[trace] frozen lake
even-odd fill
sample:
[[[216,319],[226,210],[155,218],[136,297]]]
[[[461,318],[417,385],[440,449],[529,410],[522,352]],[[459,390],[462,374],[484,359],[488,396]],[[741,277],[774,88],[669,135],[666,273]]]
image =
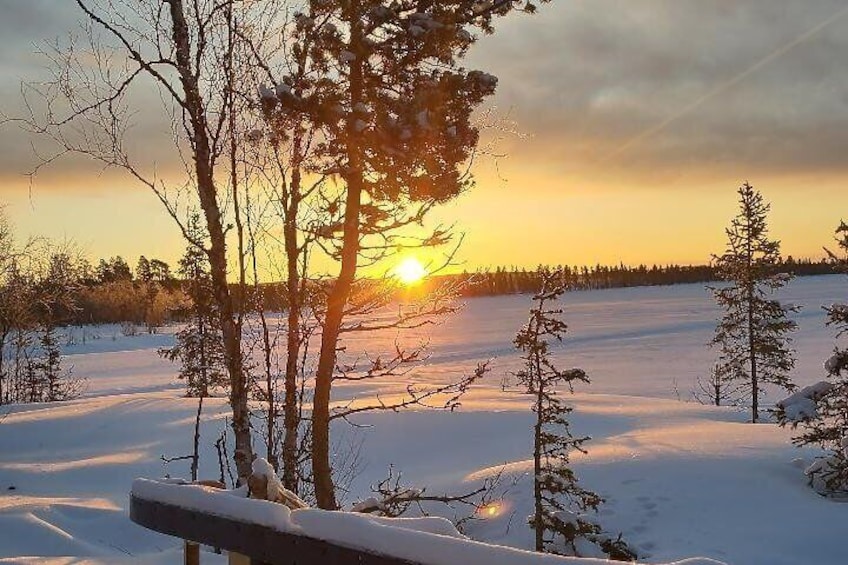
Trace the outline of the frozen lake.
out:
[[[584,368],[591,378],[590,392],[688,399],[698,377],[707,375],[718,353],[707,346],[721,313],[703,284],[569,292],[560,300],[569,331],[564,343],[553,346],[560,365]],[[436,325],[413,330],[345,334],[348,357],[392,354],[396,343],[406,348],[428,342],[428,358],[404,378],[424,382],[441,382],[463,372],[472,371],[478,362],[492,360],[491,378],[483,386],[500,387],[501,377],[516,369],[520,360],[511,340],[526,321],[531,303],[530,294],[465,299],[463,309]],[[110,326],[84,330],[100,337],[65,348],[76,374],[89,380],[88,395],[156,388],[166,385],[161,378],[174,373],[174,367],[156,356],[154,351],[173,342],[169,331],[159,335],[121,336],[118,327]],[[803,308],[793,316],[800,326],[793,336],[798,361],[793,376],[799,386],[823,379],[822,362],[829,356],[835,343],[834,332],[825,326],[824,306],[843,300],[848,292],[848,278],[834,275],[797,278],[781,293],[781,299]],[[391,380],[348,388],[348,394],[367,394],[400,384]],[[129,350],[148,351],[150,355],[128,355]]]
[[[561,301],[569,331],[566,341],[555,349],[562,366],[582,367],[590,375],[592,392],[637,395],[665,398],[688,398],[698,377],[708,375],[717,353],[707,347],[721,313],[703,284],[567,292]],[[492,359],[492,376],[497,377],[515,369],[520,360],[511,343],[514,335],[526,321],[531,301],[529,294],[468,299],[464,309],[438,326],[400,333],[361,336],[347,341],[351,352],[391,350],[395,340],[402,344],[414,344],[429,339],[430,357],[422,367],[410,375],[425,380],[472,370],[476,362]],[[801,311],[793,316],[800,326],[794,336],[797,361],[794,379],[802,385],[820,380],[825,376],[821,365],[833,349],[834,333],[826,327],[823,307],[848,296],[848,279],[841,276],[820,276],[794,279],[781,295],[781,299],[801,307]]]

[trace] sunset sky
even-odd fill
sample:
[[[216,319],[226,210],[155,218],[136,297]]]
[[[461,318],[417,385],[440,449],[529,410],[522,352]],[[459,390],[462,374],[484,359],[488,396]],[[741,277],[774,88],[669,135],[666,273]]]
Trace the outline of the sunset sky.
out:
[[[469,64],[501,78],[495,108],[519,135],[505,135],[496,148],[505,157],[477,166],[478,187],[438,212],[436,220],[455,222],[466,235],[461,255],[467,268],[506,265],[533,266],[539,263],[703,263],[723,246],[723,229],[735,211],[735,188],[747,179],[772,203],[771,230],[783,243],[784,254],[819,258],[840,219],[848,217],[848,5],[844,1],[736,0],[555,0],[534,17],[512,17],[474,48]],[[184,245],[154,196],[128,178],[75,162],[59,164],[37,178],[32,187],[24,174],[35,161],[29,139],[8,125],[0,129],[0,198],[21,236],[33,234],[73,238],[93,257],[124,255],[133,265],[139,253],[175,262]],[[76,13],[70,2],[0,0],[0,108],[9,115],[20,111],[20,80],[39,80],[43,61],[32,53],[39,42],[58,36],[75,25]],[[161,153],[161,131],[154,127],[140,129],[137,146]]]

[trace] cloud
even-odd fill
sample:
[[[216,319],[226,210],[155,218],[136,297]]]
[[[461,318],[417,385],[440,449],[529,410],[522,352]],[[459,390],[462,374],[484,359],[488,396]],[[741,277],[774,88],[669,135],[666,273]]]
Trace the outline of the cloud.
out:
[[[848,8],[843,2],[821,1],[799,3],[786,0],[597,0],[555,3],[544,8],[537,17],[512,20],[491,38],[485,38],[473,56],[474,63],[497,72],[501,79],[498,105],[511,108],[520,127],[534,136],[532,142],[520,145],[514,158],[529,162],[555,162],[563,173],[643,176],[684,169],[702,175],[742,170],[772,174],[794,174],[812,171],[848,174],[843,148],[848,147],[848,70]]]
[[[57,44],[66,49],[71,35],[84,47],[81,11],[73,2],[61,2],[54,0],[0,0],[0,82],[0,113],[13,118],[24,118],[28,116],[21,85],[35,85],[51,78],[50,61],[42,52],[50,52]],[[139,159],[144,171],[156,171],[160,174],[181,169],[182,165],[173,145],[168,112],[164,112],[159,94],[151,81],[142,78],[129,93],[132,114],[126,148],[130,155]],[[55,154],[60,149],[56,144],[23,131],[14,123],[0,124],[0,191],[19,190],[22,183],[21,177],[32,170],[43,159]],[[44,189],[64,189],[70,180],[77,186],[84,177],[102,176],[103,166],[84,156],[62,158],[41,173],[39,186]],[[38,109],[38,96],[30,94],[30,98]],[[105,184],[96,179],[88,184],[99,187]]]
[[[543,170],[550,179],[565,178],[637,184],[685,176],[703,178],[733,178],[807,174],[848,175],[848,56],[848,7],[839,0],[572,0],[545,4],[537,16],[509,18],[501,23],[495,36],[484,38],[472,53],[471,64],[495,73],[501,78],[497,102],[532,139],[509,146],[513,176],[530,169]],[[73,30],[79,15],[72,2],[0,0],[0,108],[10,112],[20,107],[19,79],[32,80],[40,76],[32,46]],[[160,140],[166,135],[154,94],[143,99],[134,145],[164,160],[173,155]],[[0,128],[0,178],[19,174],[34,161],[28,139],[9,127]],[[64,166],[78,173],[79,161]]]
[[[0,0],[0,10],[4,14],[0,22],[0,43],[4,48],[4,64],[12,56],[25,52],[27,48],[40,41],[66,32],[76,20],[77,8],[72,2],[57,2],[53,0],[30,0],[23,2],[16,0]]]

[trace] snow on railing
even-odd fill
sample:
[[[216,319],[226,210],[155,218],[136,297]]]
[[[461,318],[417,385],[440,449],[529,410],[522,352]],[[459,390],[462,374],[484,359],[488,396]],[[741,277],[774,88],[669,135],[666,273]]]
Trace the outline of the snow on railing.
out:
[[[138,479],[132,485],[130,516],[133,521],[149,529],[248,556],[256,562],[277,564],[324,565],[331,563],[354,563],[365,565],[607,565],[609,561],[542,554],[470,540],[458,532],[448,520],[434,517],[416,518],[384,518],[348,512],[336,512],[307,508],[291,510],[284,505],[264,500],[248,499],[244,490],[226,491],[203,486]],[[722,565],[718,562],[706,559],[689,559],[671,565]]]

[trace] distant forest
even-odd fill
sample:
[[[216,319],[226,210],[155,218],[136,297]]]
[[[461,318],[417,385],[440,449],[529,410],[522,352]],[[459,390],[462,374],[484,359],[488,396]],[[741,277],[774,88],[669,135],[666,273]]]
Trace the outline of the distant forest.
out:
[[[688,266],[684,265],[641,265],[633,267],[621,264],[616,266],[560,266],[565,278],[564,282],[569,290],[586,290],[646,286],[657,286],[714,282],[720,280],[716,268],[711,265]],[[499,267],[494,270],[431,277],[431,285],[453,281],[468,281],[460,289],[459,294],[466,297],[534,293],[539,290],[541,282],[540,270],[547,267],[541,266],[533,270]],[[790,256],[778,267],[777,272],[789,273],[795,276],[810,276],[840,273],[839,267],[829,260],[812,261],[807,259],[795,260]]]
[[[184,282],[164,261],[141,258],[134,272],[122,257],[100,260],[97,266],[83,269],[74,293],[76,307],[65,317],[65,324],[88,324],[128,322],[139,325],[139,330],[153,331],[161,324],[185,319],[189,308]],[[561,267],[569,290],[582,290],[713,282],[719,280],[715,268],[708,265],[693,266],[677,265],[628,266],[623,264],[615,266],[583,266]],[[493,270],[430,276],[414,288],[400,290],[404,297],[423,294],[432,289],[447,285],[453,286],[460,297],[467,297],[530,293],[538,291],[541,282],[540,267],[532,270],[519,268],[499,267]],[[255,310],[260,302],[265,311],[282,311],[286,309],[284,283],[267,283],[245,289],[240,306],[247,311]],[[793,260],[790,256],[778,270],[800,276],[832,274],[839,272],[830,261]]]

